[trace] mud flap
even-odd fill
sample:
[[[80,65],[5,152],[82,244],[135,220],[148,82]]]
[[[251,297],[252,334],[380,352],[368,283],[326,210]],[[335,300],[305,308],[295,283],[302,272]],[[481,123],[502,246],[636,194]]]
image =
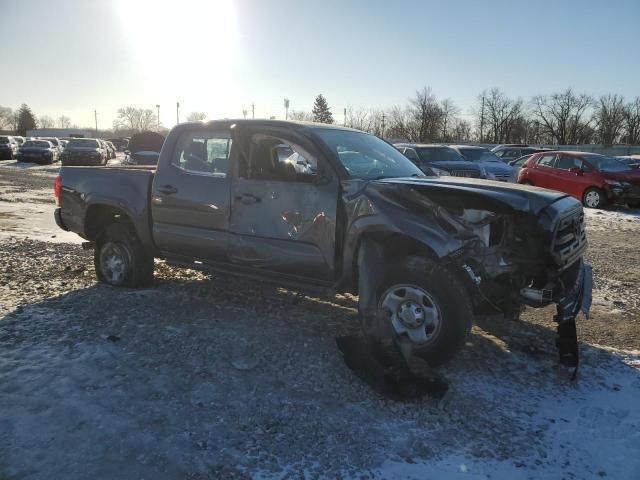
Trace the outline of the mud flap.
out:
[[[576,316],[582,311],[588,318],[592,295],[592,270],[591,265],[581,262],[573,282],[567,282],[570,286],[566,286],[557,302],[557,313],[554,318],[558,325],[557,329],[558,335],[556,342],[559,354],[559,359],[562,365],[575,368],[572,379],[576,379],[579,363],[579,352],[576,328]]]

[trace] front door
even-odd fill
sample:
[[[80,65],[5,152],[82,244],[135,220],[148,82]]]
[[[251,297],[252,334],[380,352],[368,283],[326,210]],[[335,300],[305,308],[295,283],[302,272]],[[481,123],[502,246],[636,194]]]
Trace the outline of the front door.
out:
[[[583,193],[589,186],[593,185],[592,180],[592,173],[588,168],[585,170],[583,162],[581,159],[570,155],[563,154],[559,155],[556,167],[560,190],[567,193],[581,201],[583,200]]]
[[[234,234],[230,249],[231,261],[242,266],[323,282],[333,280],[335,267],[336,216],[339,187],[338,180],[326,161],[307,138],[287,130],[275,128],[252,128],[237,132],[235,139],[238,144],[232,194],[230,231]]]
[[[166,256],[181,256],[206,260],[224,261],[228,259],[228,233],[230,209],[230,195],[229,160],[233,147],[229,130],[211,130],[203,127],[185,131],[177,141],[169,163],[160,165],[153,182],[152,205],[153,232],[156,245]]]

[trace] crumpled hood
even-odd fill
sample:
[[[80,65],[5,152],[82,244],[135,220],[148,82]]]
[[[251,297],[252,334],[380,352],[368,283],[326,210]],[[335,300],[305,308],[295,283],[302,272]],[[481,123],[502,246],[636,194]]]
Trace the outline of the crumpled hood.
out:
[[[454,198],[464,195],[492,200],[514,210],[531,213],[536,215],[547,206],[562,198],[569,197],[564,193],[546,189],[510,183],[468,178],[449,177],[417,178],[409,178],[389,178],[369,182],[366,189],[375,190],[383,190],[395,185],[427,194],[432,191],[435,196],[440,196],[444,194],[450,194]]]

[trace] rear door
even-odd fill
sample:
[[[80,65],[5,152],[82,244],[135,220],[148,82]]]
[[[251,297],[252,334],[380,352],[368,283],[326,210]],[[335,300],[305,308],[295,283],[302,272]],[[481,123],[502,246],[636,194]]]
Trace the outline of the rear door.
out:
[[[551,189],[557,189],[559,183],[555,173],[555,169],[556,153],[552,154],[548,154],[539,156],[532,167],[530,174],[531,180],[535,186],[538,186]]]
[[[177,141],[169,163],[160,165],[154,179],[152,197],[152,214],[154,239],[158,248],[168,256],[181,256],[205,260],[224,261],[228,260],[228,233],[230,209],[230,179],[228,175],[230,157],[234,149],[229,130],[225,128],[212,129],[203,127],[185,131]]]
[[[339,185],[337,177],[326,160],[307,138],[290,130],[271,127],[257,127],[239,131],[236,138],[239,144],[233,183],[230,230],[233,234],[230,250],[231,261],[241,266],[324,282],[333,280],[335,269],[336,220]]]

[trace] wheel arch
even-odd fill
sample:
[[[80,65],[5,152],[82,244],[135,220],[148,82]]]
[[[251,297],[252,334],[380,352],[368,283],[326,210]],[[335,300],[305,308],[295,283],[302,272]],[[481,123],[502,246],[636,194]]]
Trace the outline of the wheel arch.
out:
[[[100,203],[90,205],[86,210],[84,222],[84,230],[85,238],[91,241],[95,241],[104,230],[114,223],[123,223],[129,225],[140,236],[137,230],[130,214],[120,207],[108,204]]]

